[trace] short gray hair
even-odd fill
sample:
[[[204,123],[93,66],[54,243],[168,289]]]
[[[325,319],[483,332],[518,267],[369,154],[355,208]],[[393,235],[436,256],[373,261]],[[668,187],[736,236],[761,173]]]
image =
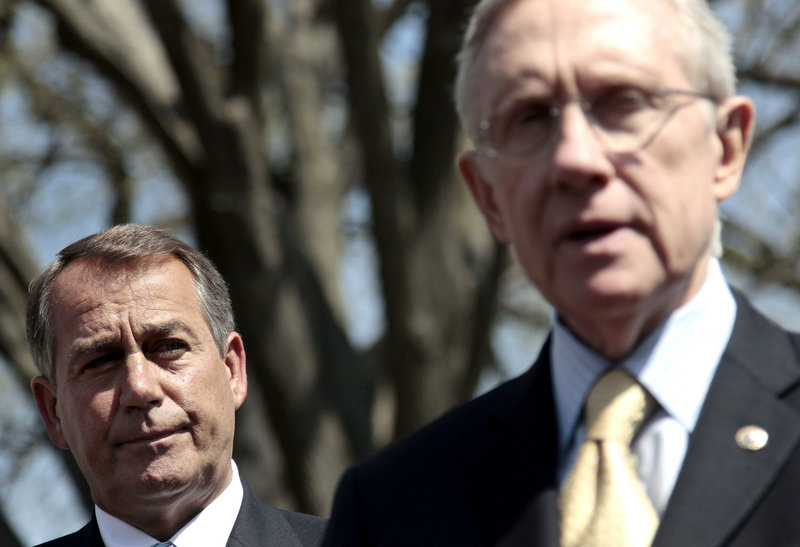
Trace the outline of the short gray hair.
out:
[[[684,35],[684,39],[680,41],[685,69],[699,91],[711,94],[718,102],[734,95],[736,82],[734,65],[731,50],[731,39],[727,30],[710,8],[706,0],[658,0],[668,2],[675,9],[682,24],[680,30]],[[481,0],[475,8],[466,31],[457,60],[457,72],[454,90],[456,107],[464,129],[475,141],[480,121],[475,119],[475,78],[476,61],[494,20],[504,8],[514,2],[527,0]]]
[[[112,265],[119,265],[150,257],[170,255],[179,260],[189,269],[193,279],[199,307],[210,329],[221,356],[224,356],[227,336],[236,329],[231,301],[226,283],[212,262],[205,256],[181,241],[154,227],[130,224],[116,226],[74,242],[58,253],[56,260],[32,281],[28,293],[26,320],[26,332],[28,344],[37,369],[55,385],[56,378],[53,356],[55,341],[51,305],[52,289],[56,279],[70,263],[83,258],[96,259]]]

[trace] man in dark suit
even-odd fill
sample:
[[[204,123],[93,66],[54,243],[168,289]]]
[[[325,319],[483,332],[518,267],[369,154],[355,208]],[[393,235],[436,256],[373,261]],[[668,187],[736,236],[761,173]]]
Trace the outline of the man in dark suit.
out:
[[[719,264],[718,204],[737,191],[755,122],[752,102],[734,94],[734,73],[727,34],[703,0],[482,0],[475,10],[460,55],[455,97],[460,117],[476,148],[460,156],[457,166],[496,238],[511,245],[523,270],[555,310],[552,333],[530,371],[450,413],[345,474],[339,486],[325,544],[338,546],[373,545],[800,546],[800,339],[765,319],[727,285]]]
[[[32,381],[33,394],[51,440],[59,447],[70,450],[90,486],[96,506],[91,522],[73,534],[51,541],[46,545],[133,546],[149,547],[162,541],[179,546],[319,545],[324,529],[324,519],[274,508],[260,502],[240,478],[232,456],[235,411],[244,401],[247,390],[245,351],[241,337],[236,331],[227,285],[211,262],[200,253],[156,228],[124,224],[80,240],[61,251],[57,259],[30,286],[27,317],[28,342],[41,375]]]

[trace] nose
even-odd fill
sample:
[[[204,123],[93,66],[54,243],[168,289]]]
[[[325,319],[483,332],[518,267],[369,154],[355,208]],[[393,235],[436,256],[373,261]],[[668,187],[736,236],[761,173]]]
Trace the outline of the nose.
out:
[[[579,189],[592,184],[604,184],[613,174],[613,166],[600,135],[590,121],[590,113],[584,111],[579,102],[575,101],[564,105],[557,121],[560,126],[556,134],[551,161],[550,178],[552,183],[568,188]]]
[[[164,394],[162,389],[160,369],[158,365],[147,360],[143,354],[139,352],[127,356],[125,365],[122,369],[120,383],[120,406],[125,409],[146,409],[160,405],[164,398]]]

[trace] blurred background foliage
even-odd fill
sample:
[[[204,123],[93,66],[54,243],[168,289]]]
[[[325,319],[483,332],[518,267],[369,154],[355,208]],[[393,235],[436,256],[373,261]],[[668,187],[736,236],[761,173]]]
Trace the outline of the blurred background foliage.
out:
[[[248,401],[238,413],[235,457],[243,475],[266,502],[325,516],[342,469],[530,364],[550,322],[550,311],[515,268],[506,250],[495,245],[452,167],[463,141],[450,99],[455,55],[472,0],[0,0],[0,426],[0,545],[30,544],[76,529],[87,516],[91,499],[69,455],[50,447],[26,387],[35,372],[23,341],[24,292],[31,278],[67,243],[118,222],[138,222],[161,226],[207,253],[229,281],[239,326],[245,340],[251,385]],[[711,3],[733,31],[741,91],[756,100],[760,120],[743,189],[725,205],[725,268],[735,283],[780,323],[800,328],[799,202],[800,6],[791,0],[718,0]]]

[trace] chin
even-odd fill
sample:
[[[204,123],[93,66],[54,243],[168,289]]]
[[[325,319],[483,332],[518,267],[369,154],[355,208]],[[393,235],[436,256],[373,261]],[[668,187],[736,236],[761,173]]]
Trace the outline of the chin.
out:
[[[634,303],[643,300],[656,291],[658,284],[650,281],[645,273],[628,270],[613,270],[605,269],[594,273],[585,278],[574,279],[571,287],[566,287],[562,294],[569,295],[580,300],[584,300],[588,304],[594,302],[598,304],[612,306],[616,304],[624,305]]]
[[[129,481],[131,488],[144,494],[150,492],[157,495],[160,491],[167,497],[177,491],[181,491],[191,479],[190,474],[186,472],[185,467],[188,462],[161,457],[154,460],[144,467],[132,473]]]
[[[639,285],[630,285],[612,285],[575,287],[571,290],[561,292],[560,300],[553,303],[554,307],[565,314],[591,321],[599,321],[632,318],[640,314],[647,308],[652,292]]]

